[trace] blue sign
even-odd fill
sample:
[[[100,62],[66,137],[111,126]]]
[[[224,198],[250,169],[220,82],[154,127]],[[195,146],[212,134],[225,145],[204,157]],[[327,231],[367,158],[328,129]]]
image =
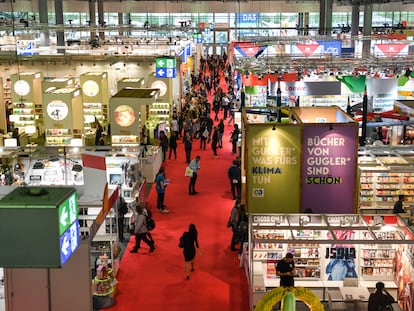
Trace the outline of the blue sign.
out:
[[[156,77],[159,78],[174,78],[176,75],[176,69],[174,68],[156,68]]]
[[[70,257],[78,247],[80,243],[79,221],[77,220],[61,235],[60,240],[60,251],[61,265],[63,266],[64,264]]]
[[[321,47],[321,53],[324,54],[331,54],[332,56],[339,57],[341,54],[341,47],[342,45],[340,40],[324,41],[320,40],[316,40],[317,42]]]
[[[242,25],[246,26],[249,25],[257,25],[259,20],[259,13],[238,13],[237,16],[237,23],[239,26]]]

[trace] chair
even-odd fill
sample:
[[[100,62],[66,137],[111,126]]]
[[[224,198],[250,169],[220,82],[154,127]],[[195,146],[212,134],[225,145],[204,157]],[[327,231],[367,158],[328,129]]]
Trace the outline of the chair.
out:
[[[348,311],[349,309],[349,305],[346,303],[342,301],[334,301],[333,302],[332,297],[330,292],[327,293],[328,297],[328,310],[331,311]]]

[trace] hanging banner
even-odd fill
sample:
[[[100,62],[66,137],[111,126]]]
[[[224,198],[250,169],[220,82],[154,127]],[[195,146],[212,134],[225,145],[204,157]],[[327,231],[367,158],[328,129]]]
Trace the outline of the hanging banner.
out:
[[[366,79],[367,93],[368,97],[372,97],[373,101],[372,102],[374,111],[382,112],[392,110],[394,109],[394,102],[398,97],[398,78],[388,78],[384,79]]]
[[[374,52],[375,56],[380,57],[388,57],[407,56],[408,54],[408,44],[402,43],[391,43],[389,44],[375,44],[374,47]]]
[[[281,82],[281,86],[282,96],[303,96],[308,95],[312,96],[323,95],[321,96],[328,95],[341,95],[341,86],[340,82],[336,81],[329,81],[307,82],[299,81],[297,82]],[[277,95],[272,93],[271,95]]]
[[[338,40],[334,40],[328,41],[317,40],[317,43],[320,45],[321,53],[326,54],[337,57],[341,56],[342,50],[342,41]]]
[[[235,58],[246,57],[253,57],[260,51],[264,52],[261,45],[256,45],[255,43],[249,42],[234,42],[232,43],[233,49],[233,54]]]
[[[302,186],[302,211],[308,208],[312,209],[314,213],[331,213],[334,209],[336,213],[355,213],[356,200],[355,191],[356,187],[357,159],[357,146],[358,128],[357,124],[349,125],[334,124],[329,126],[326,124],[322,125],[310,124],[304,126],[303,137]]]
[[[298,125],[279,125],[273,130],[272,124],[249,124],[247,132],[247,165],[248,169],[247,178],[247,203],[249,207],[249,212],[254,213],[275,213],[279,212],[288,213],[298,213],[300,205],[300,157],[301,127]]]
[[[313,43],[305,44],[292,44],[291,47],[291,58],[301,57],[317,57],[319,58],[323,52],[323,46],[316,42],[311,42]]]

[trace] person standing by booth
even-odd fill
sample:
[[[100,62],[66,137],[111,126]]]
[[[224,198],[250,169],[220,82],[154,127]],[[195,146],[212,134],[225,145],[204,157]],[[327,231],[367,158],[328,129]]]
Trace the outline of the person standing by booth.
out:
[[[296,270],[292,253],[287,253],[285,257],[280,260],[276,265],[276,275],[280,277],[280,286],[287,287],[294,287],[294,277],[296,274]]]
[[[368,302],[368,311],[392,310],[391,309],[391,304],[395,302],[394,298],[385,290],[385,286],[383,282],[377,282],[376,285],[376,292],[370,294]]]

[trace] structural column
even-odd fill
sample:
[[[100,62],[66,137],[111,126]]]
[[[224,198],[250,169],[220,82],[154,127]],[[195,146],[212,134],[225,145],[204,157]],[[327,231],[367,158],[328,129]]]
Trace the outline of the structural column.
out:
[[[39,14],[39,20],[40,24],[48,25],[48,11],[47,0],[39,0],[39,8],[38,6]],[[49,36],[49,31],[45,30],[47,31],[41,31],[40,34],[40,46],[48,46],[50,45]]]
[[[98,0],[98,21],[99,25],[102,29],[104,28],[106,23],[105,24],[104,15],[104,7],[103,0]],[[103,41],[105,40],[105,32],[103,31],[99,31],[99,39]]]
[[[332,15],[333,1],[331,0],[321,0],[320,3],[320,15],[319,34],[322,35],[326,35],[331,33],[332,29]]]
[[[351,28],[351,45],[354,49],[355,47],[355,39],[359,34],[359,21],[360,11],[359,4],[355,4],[353,5],[352,6]]]
[[[63,15],[63,7],[62,0],[56,0],[54,1],[55,7],[55,15],[56,25],[62,27],[62,30],[58,30],[56,33],[57,37],[57,45],[58,47],[57,52],[60,53],[65,53],[65,50],[61,48],[59,50],[59,47],[64,47],[65,45],[65,40],[63,26],[64,26]]]
[[[96,7],[95,0],[89,0],[89,17],[90,21],[89,22],[89,26],[94,29],[96,26]],[[95,30],[92,30],[90,33],[91,41],[95,40],[96,34]]]
[[[362,54],[362,58],[365,58],[370,56],[371,52],[371,39],[370,39],[372,31],[372,4],[368,3],[367,2],[364,6],[364,17],[363,34],[364,38],[363,39]]]

